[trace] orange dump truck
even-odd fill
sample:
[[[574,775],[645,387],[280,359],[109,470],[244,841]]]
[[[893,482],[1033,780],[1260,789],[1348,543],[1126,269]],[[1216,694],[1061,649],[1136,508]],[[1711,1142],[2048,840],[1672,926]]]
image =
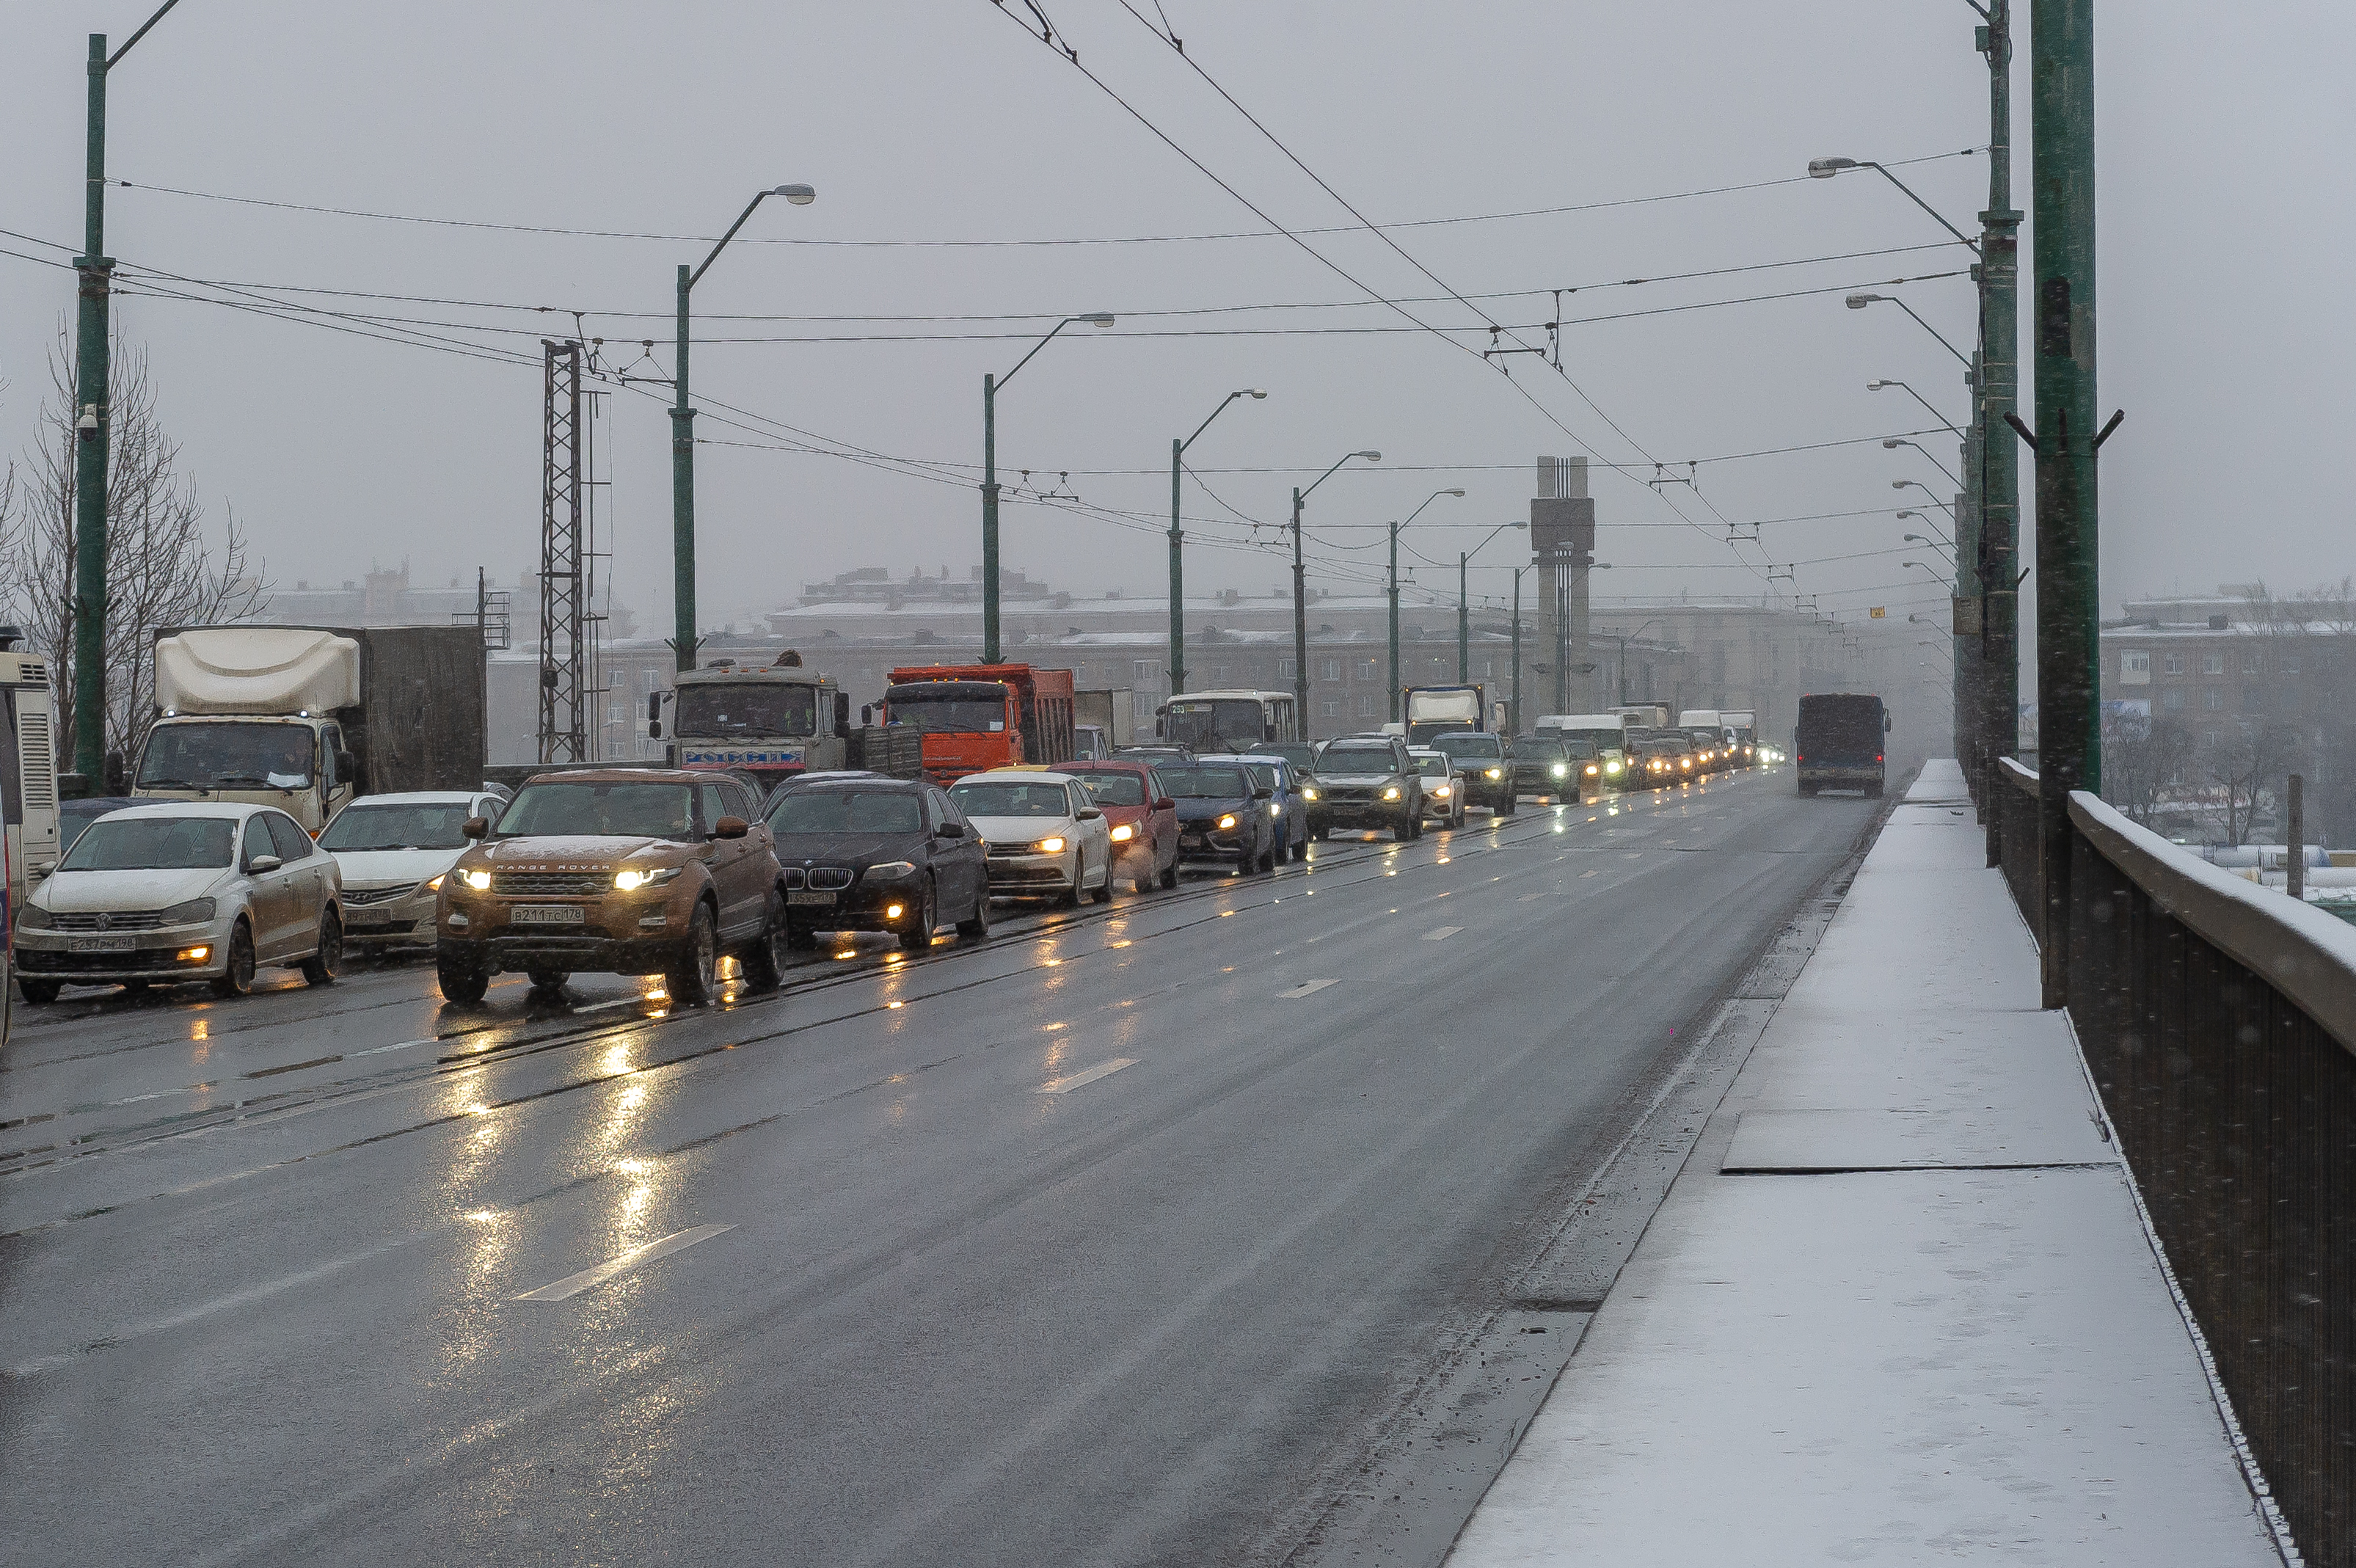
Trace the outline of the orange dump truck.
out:
[[[972,773],[1004,766],[1047,767],[1071,759],[1074,750],[1074,678],[1071,671],[1017,664],[913,666],[891,671],[884,700],[884,724],[911,725],[922,732],[923,764],[926,776],[944,785]]]

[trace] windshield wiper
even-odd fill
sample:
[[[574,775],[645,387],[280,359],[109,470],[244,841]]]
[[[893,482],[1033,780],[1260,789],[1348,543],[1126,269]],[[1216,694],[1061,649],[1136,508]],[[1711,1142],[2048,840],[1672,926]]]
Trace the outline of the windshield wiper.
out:
[[[143,778],[137,781],[136,787],[156,789],[192,789],[207,794],[212,792],[210,787],[182,779],[161,779]]]

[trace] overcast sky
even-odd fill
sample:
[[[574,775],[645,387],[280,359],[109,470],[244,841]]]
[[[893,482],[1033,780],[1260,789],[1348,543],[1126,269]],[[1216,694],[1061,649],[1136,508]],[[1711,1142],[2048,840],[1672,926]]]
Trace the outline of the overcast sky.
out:
[[[1870,439],[1933,424],[1918,403],[1868,380],[1904,379],[1958,424],[1968,404],[1956,360],[1894,307],[1845,310],[1842,289],[1962,269],[1970,258],[1875,176],[1798,179],[1811,156],[1917,160],[1900,172],[1967,231],[1987,193],[1986,141],[1987,80],[1965,2],[1624,5],[1160,0],[1188,56],[1341,194],[1446,286],[1365,232],[1274,237],[1051,245],[841,244],[1237,234],[1264,223],[990,0],[817,5],[185,1],[112,72],[109,174],[145,188],[109,190],[109,252],[125,263],[328,310],[397,317],[487,360],[166,297],[122,298],[117,324],[149,352],[162,413],[209,504],[237,508],[278,583],[341,579],[407,559],[420,582],[524,572],[537,560],[541,333],[568,334],[580,309],[611,367],[669,374],[672,271],[707,245],[336,216],[221,198],[540,229],[714,236],[762,185],[810,182],[816,205],[766,204],[695,292],[701,339],[693,366],[707,445],[698,454],[704,621],[742,620],[813,581],[861,564],[964,572],[979,558],[980,384],[1066,311],[1121,312],[1112,332],[1069,328],[1001,397],[1001,478],[1076,493],[1085,510],[1008,506],[1005,564],[1079,591],[1163,592],[1168,448],[1236,386],[1270,392],[1230,409],[1192,451],[1190,587],[1269,593],[1286,579],[1272,546],[1290,488],[1357,446],[1385,453],[1334,478],[1311,502],[1315,581],[1341,589],[1379,572],[1379,523],[1457,484],[1418,521],[1419,580],[1451,588],[1463,526],[1526,517],[1535,456],[1585,451],[1633,468],[1595,477],[1610,592],[1762,592],[1770,558],[1830,610],[1938,600],[1891,516],[1893,478],[1953,489],[1924,457]],[[2260,577],[2292,589],[2349,574],[2349,401],[2353,11],[2322,4],[2232,7],[2146,0],[2100,8],[2101,401],[2129,414],[2104,455],[2103,564],[2106,608],[2124,596]],[[0,9],[0,223],[7,250],[59,259],[80,240],[84,33],[129,35],[153,0],[19,0]],[[1354,220],[1116,0],[1042,0],[1087,67],[1171,139],[1288,228],[1327,230]],[[663,387],[614,396],[602,455],[619,591],[650,629],[669,625],[669,497]],[[31,439],[50,344],[72,310],[70,273],[0,257],[0,446]],[[1379,306],[1244,311],[1364,299],[1334,268],[1394,298],[1509,295],[1406,306],[1435,327],[1519,327],[1571,317],[1559,374],[1530,354],[1493,366]],[[1967,350],[1974,294],[1960,276],[1891,287]],[[1865,438],[1818,451],[1700,464],[1697,487],[1649,488],[1650,465]],[[2029,206],[2026,37],[2017,69],[2016,201]],[[1870,252],[1890,253],[1620,287],[1624,280]],[[1764,527],[1762,549],[1729,550],[1727,523],[1874,511]],[[920,470],[784,449],[799,444],[916,460]],[[1804,296],[1664,314],[1624,314],[1802,290]]]

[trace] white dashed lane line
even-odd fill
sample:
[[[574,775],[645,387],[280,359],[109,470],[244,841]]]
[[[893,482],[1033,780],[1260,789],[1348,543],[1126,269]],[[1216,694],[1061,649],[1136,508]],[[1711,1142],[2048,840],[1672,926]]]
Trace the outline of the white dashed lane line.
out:
[[[1421,940],[1431,941],[1444,940],[1462,931],[1464,928],[1454,926],[1444,926],[1427,932]]]
[[[626,1251],[608,1261],[513,1298],[517,1302],[549,1303],[560,1302],[605,1283],[639,1264],[679,1251],[734,1229],[734,1225],[707,1225],[682,1230]]]
[[[1064,1094],[1091,1083],[1136,1063],[1136,1058],[1114,1058],[1043,1085],[1035,1091],[1044,1094]]]
[[[1287,991],[1278,993],[1279,999],[1296,999],[1305,997],[1341,983],[1338,979],[1327,978],[1308,981]]]

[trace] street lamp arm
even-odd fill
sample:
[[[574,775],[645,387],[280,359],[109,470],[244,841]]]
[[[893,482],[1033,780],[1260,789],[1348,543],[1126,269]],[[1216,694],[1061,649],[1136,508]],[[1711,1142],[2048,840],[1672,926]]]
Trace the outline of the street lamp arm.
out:
[[[1365,456],[1378,460],[1380,456],[1379,452],[1353,452],[1347,454],[1330,467],[1315,481],[1300,492],[1300,497],[1303,501],[1320,485],[1353,457]]]
[[[1869,160],[1859,160],[1860,166],[1871,167],[1880,173],[1918,206],[1976,254],[1980,252],[1979,244],[1950,222],[1916,194],[1884,166]]]
[[[1182,455],[1235,400],[1246,394],[1243,391],[1231,392],[1212,412],[1192,435],[1180,443],[1178,450]]]
[[[690,290],[713,262],[723,248],[742,228],[760,203],[772,192],[764,188],[755,195],[737,219],[723,234],[701,264],[695,268],[687,280],[687,286]]]
[[[1876,390],[1884,385],[1897,386],[1905,391],[1920,403],[1945,428],[1961,439],[1965,438],[1965,433],[1946,420],[1938,409],[1906,382],[1895,381],[1886,381],[1869,384],[1869,390]]]
[[[1413,521],[1430,503],[1443,496],[1451,496],[1462,498],[1465,492],[1461,489],[1444,489],[1434,492],[1398,525],[1403,528]]]
[[[179,0],[165,0],[164,4],[124,43],[103,60],[104,68],[110,70],[177,4]]]
[[[1102,328],[1113,325],[1114,317],[1108,313],[1092,313],[1086,315],[1066,317],[1036,343],[1010,371],[997,378],[996,383],[1001,389],[1033,357],[1066,327],[1078,321]]]
[[[1887,296],[1894,303],[1900,304],[1901,308],[1949,349],[1968,371],[1972,368],[1972,361],[1917,313],[1902,299],[1896,296]]]

